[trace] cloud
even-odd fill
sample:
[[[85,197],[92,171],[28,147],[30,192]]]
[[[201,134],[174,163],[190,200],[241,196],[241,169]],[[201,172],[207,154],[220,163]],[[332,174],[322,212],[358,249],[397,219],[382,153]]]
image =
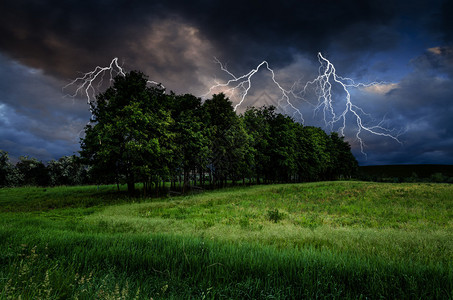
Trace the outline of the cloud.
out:
[[[416,58],[411,61],[412,65],[420,72],[429,73],[427,72],[435,73],[439,75],[450,76],[450,78],[453,74],[453,46],[435,46],[427,49],[423,54]]]
[[[129,55],[131,62],[126,61],[125,68],[137,66],[154,80],[162,83],[170,89],[178,93],[192,93],[199,96],[207,87],[208,74],[215,74],[217,70],[217,66],[214,62],[212,54],[214,52],[211,43],[201,34],[200,30],[176,19],[169,20],[165,19],[156,21],[148,25],[148,30],[144,30],[144,35],[139,39],[135,41],[130,41],[127,46],[130,48]]]
[[[368,160],[357,156],[362,164],[397,163],[436,163],[453,164],[453,121],[451,117],[453,113],[451,102],[453,98],[453,78],[449,72],[440,77],[439,70],[448,70],[449,51],[438,47],[428,49],[425,53],[412,60],[413,70],[398,83],[397,87],[383,94],[367,95],[363,100],[364,106],[367,111],[372,111],[375,116],[386,115],[388,127],[404,125],[404,134],[400,136],[403,146],[399,145],[374,136],[367,136],[368,149],[372,149],[369,153]],[[379,104],[373,107],[371,103]]]
[[[87,105],[83,102],[63,98],[61,90],[62,82],[44,75],[42,71],[24,66],[19,63],[0,55],[0,97],[0,148],[9,152],[12,157],[17,157],[21,155],[31,155],[36,154],[40,159],[47,160],[72,153],[78,149],[80,132],[89,119],[89,113]]]
[[[259,60],[272,58],[274,66],[283,66],[292,62],[294,53],[313,53],[326,48],[339,48],[349,51],[376,51],[394,47],[398,37],[391,25],[399,9],[390,0],[377,3],[371,0],[359,1],[352,0],[340,1],[329,0],[320,4],[318,0],[277,2],[273,1],[247,2],[237,0],[225,1],[183,1],[134,1],[133,5],[124,0],[108,1],[90,1],[82,4],[78,1],[50,1],[25,3],[21,1],[4,0],[0,6],[4,14],[0,22],[0,50],[24,64],[44,70],[58,76],[71,76],[75,70],[88,70],[103,61],[117,56],[129,59],[132,50],[142,58],[149,56],[148,63],[159,65],[166,56],[157,57],[152,53],[148,53],[150,36],[163,38],[154,42],[164,43],[170,47],[183,42],[186,38],[177,34],[181,32],[173,29],[176,23],[182,24],[182,32],[189,27],[211,45],[213,49],[211,56],[216,56],[225,61],[234,59],[242,64],[258,64]],[[171,63],[180,59],[173,57]]]
[[[366,91],[372,93],[381,94],[385,94],[397,88],[398,88],[398,83],[378,83],[362,88]]]
[[[440,13],[440,20],[439,25],[442,35],[443,38],[446,44],[451,46],[453,42],[453,21],[452,17],[453,13],[453,4],[452,2],[448,0],[444,0],[442,4],[441,10]]]

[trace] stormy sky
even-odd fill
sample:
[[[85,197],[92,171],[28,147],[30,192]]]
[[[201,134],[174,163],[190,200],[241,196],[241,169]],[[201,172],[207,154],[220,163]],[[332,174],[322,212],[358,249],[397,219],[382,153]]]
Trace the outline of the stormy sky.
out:
[[[0,6],[2,13],[0,20],[0,149],[8,151],[13,160],[24,154],[46,161],[77,153],[84,128],[90,117],[89,107],[83,97],[64,97],[68,92],[62,88],[83,72],[92,71],[97,65],[106,66],[116,56],[125,70],[140,70],[175,93],[191,93],[200,97],[217,81],[230,79],[213,60],[220,59],[234,75],[244,75],[265,59],[274,70],[278,81],[284,89],[302,85],[319,75],[318,51],[334,64],[338,75],[366,83],[377,81],[378,85],[369,88],[351,89],[351,101],[365,111],[364,125],[386,127],[401,143],[391,138],[362,132],[365,155],[360,152],[360,144],[356,137],[357,122],[351,114],[347,115],[345,138],[351,143],[354,154],[361,165],[386,164],[453,164],[453,2],[437,0],[423,1],[320,0],[298,1],[157,1],[103,0],[84,1],[76,0],[42,1],[2,0]],[[253,88],[241,109],[249,105],[278,104],[279,91],[271,81],[269,73],[262,70],[253,79]],[[305,94],[306,101],[293,101],[294,105],[304,113],[305,125],[324,126],[321,114],[312,111],[317,99],[315,90]],[[346,98],[339,87],[333,87],[333,100],[340,104]],[[338,123],[334,128],[323,128],[327,131],[339,129]]]

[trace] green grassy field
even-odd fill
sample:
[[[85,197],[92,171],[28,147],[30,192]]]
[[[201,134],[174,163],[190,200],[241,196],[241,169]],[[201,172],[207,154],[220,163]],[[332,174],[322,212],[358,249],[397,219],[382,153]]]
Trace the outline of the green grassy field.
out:
[[[0,189],[0,299],[93,299],[160,299],[164,298],[225,299],[378,298],[406,299],[423,298],[451,299],[453,295],[453,186],[445,184],[408,183],[404,184],[359,182],[348,181],[242,187],[211,191],[196,195],[155,199],[130,198],[124,193],[117,193],[114,186]]]

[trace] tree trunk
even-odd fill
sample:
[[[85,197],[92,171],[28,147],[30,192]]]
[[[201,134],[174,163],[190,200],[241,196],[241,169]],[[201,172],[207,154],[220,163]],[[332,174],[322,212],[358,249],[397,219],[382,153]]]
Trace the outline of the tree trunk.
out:
[[[156,197],[159,197],[159,180],[157,176],[156,179],[155,183],[156,189]]]
[[[127,185],[128,189],[128,193],[130,194],[133,194],[135,190],[135,182],[131,180],[128,180]]]
[[[189,171],[185,170],[184,169],[184,173],[183,177],[184,175],[183,184],[183,193],[186,193],[188,184],[189,176]]]

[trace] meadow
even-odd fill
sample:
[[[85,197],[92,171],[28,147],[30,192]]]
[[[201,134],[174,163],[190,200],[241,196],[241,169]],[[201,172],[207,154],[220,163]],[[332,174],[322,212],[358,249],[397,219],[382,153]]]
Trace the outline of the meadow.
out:
[[[124,192],[116,193],[116,186],[94,186],[39,188],[0,188],[0,299],[163,299],[275,299],[334,298],[453,299],[453,185],[428,183],[381,183],[344,181],[295,184],[235,187],[184,196],[156,198],[131,198]]]

